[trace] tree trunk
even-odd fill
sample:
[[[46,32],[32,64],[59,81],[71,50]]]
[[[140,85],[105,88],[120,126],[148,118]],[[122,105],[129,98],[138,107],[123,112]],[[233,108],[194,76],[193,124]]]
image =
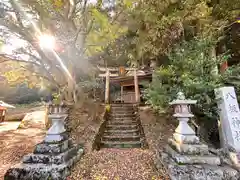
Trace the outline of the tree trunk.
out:
[[[216,51],[215,46],[213,46],[210,52],[210,55],[213,61],[214,61],[214,65],[212,69],[211,73],[213,76],[217,76],[218,74],[218,68],[216,60]]]

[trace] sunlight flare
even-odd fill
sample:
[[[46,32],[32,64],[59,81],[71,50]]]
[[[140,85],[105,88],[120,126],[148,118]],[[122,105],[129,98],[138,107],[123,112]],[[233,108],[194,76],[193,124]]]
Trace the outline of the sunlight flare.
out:
[[[16,1],[15,0],[15,4],[19,7],[18,8],[21,12],[21,13],[25,19],[29,21],[32,25],[37,35],[37,37],[39,45],[42,49],[46,49],[52,51],[53,54],[57,60],[60,64],[60,65],[70,79],[71,80],[75,83],[71,74],[66,66],[63,62],[63,61],[55,51],[54,49],[56,45],[56,42],[54,36],[47,34],[42,33],[36,24],[26,13],[23,9],[24,9],[21,5],[21,4]]]
[[[40,47],[43,49],[54,49],[55,45],[55,38],[52,36],[47,34],[43,34],[38,37]]]

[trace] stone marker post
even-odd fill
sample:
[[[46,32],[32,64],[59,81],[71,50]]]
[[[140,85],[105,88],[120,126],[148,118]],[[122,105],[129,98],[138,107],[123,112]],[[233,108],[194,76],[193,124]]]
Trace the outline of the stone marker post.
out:
[[[239,107],[234,87],[221,87],[223,88],[216,89],[215,92],[216,97],[219,110],[220,121],[221,125],[220,134],[222,136],[221,140],[222,148],[231,149],[240,152],[240,114]]]
[[[215,93],[219,110],[220,122],[220,127],[219,131],[221,143],[222,148],[226,151],[227,151],[232,162],[239,168],[240,168],[240,112],[238,103],[234,87],[221,87],[223,88],[215,89]]]

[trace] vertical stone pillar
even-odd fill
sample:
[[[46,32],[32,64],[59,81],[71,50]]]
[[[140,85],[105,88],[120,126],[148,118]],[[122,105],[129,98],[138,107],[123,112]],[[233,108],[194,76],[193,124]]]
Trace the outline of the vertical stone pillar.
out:
[[[134,69],[134,81],[135,93],[135,97],[136,103],[139,103],[140,101],[139,87],[138,82],[137,69]]]
[[[109,91],[110,77],[110,72],[108,68],[106,71],[106,75],[105,90],[105,103],[108,104],[109,102]]]

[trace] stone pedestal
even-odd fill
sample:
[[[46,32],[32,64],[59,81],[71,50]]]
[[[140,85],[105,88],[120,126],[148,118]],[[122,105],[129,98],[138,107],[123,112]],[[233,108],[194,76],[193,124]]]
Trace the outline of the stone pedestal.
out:
[[[79,145],[74,145],[69,138],[64,127],[64,120],[67,116],[65,115],[54,114],[56,115],[52,115],[53,125],[49,130],[43,142],[36,145],[34,152],[23,157],[22,162],[12,167],[6,172],[4,180],[45,180],[49,179],[54,180],[65,180],[70,174],[70,170],[74,163],[79,160],[83,153],[83,148]]]
[[[64,126],[64,122],[68,115],[66,114],[51,114],[53,115],[49,115],[49,119],[51,119],[52,123],[52,125],[48,131],[44,140],[46,142],[50,143],[55,142],[59,142],[63,140],[65,135],[66,130]]]
[[[168,144],[163,151],[159,152],[156,162],[157,168],[161,167],[162,162],[165,168],[166,168],[169,175],[172,180],[238,180],[240,177],[238,171],[234,169],[230,166],[228,164],[224,164],[220,158],[220,157],[210,152],[207,145],[203,144],[198,141],[195,143],[191,141],[189,142],[186,141],[182,144],[176,141],[175,137],[168,139]]]

